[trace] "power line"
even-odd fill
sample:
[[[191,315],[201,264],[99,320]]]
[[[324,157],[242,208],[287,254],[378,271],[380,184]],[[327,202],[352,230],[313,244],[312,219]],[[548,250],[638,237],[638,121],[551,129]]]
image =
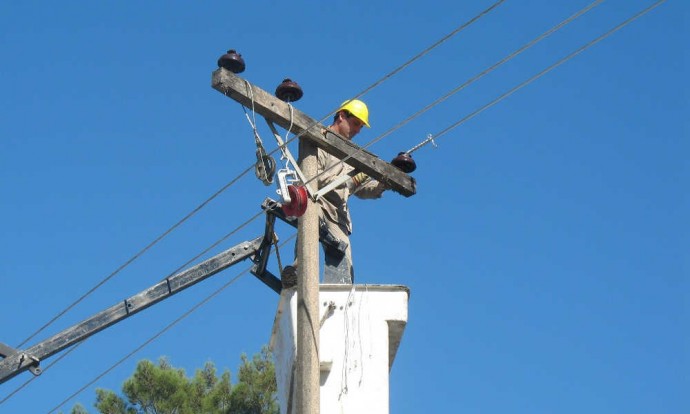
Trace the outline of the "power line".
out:
[[[456,127],[499,102],[535,80],[539,78],[582,52],[595,44],[608,37],[625,26],[654,9],[667,0],[659,0],[598,37],[592,40],[535,75],[511,89],[475,111],[440,131],[433,136],[436,138],[441,137]]]
[[[501,66],[554,33],[600,4],[606,0],[596,0],[590,4],[532,40],[481,72],[437,99],[409,117],[402,121],[362,147],[367,148],[419,116],[447,99]]]
[[[358,99],[382,83],[398,73],[428,53],[435,48],[439,46],[489,13],[503,3],[506,0],[499,0],[469,20],[463,23],[434,43],[411,58],[407,61],[366,88],[350,99]],[[321,123],[337,112],[337,109],[331,111],[314,124],[305,129],[306,131]],[[286,146],[302,136],[304,131],[295,135],[283,144]],[[279,151],[280,147],[270,151],[268,155],[272,155]],[[314,177],[308,181],[309,182],[313,181]],[[350,157],[346,157],[348,160]]]
[[[466,87],[467,86],[516,56],[546,37],[599,4],[605,0],[597,0],[551,29],[517,50],[479,74],[457,87],[390,129],[357,150],[363,151],[412,120]],[[667,0],[659,0],[607,32],[589,42],[567,56],[563,58],[534,76],[515,87],[453,124],[437,133],[432,135],[434,139],[444,135],[451,130],[511,95],[515,92],[587,49],[658,6]],[[337,163],[307,181],[308,184],[330,169],[341,164]],[[341,159],[341,163],[352,158],[352,154]]]
[[[17,348],[21,347],[52,324],[99,288],[146,252],[161,240],[194,215],[231,186],[251,170],[251,167],[245,170],[218,190],[212,195],[177,222],[120,266],[114,271],[86,292],[71,304],[57,314],[18,345]]]
[[[437,99],[423,108],[389,129],[358,149],[353,153],[341,159],[340,163],[333,164],[317,175],[306,181],[309,183],[317,179],[331,169],[345,162],[358,152],[364,150],[381,140],[424,113],[443,102],[452,96],[496,69],[557,31],[563,27],[589,11],[603,2],[605,0],[596,0],[590,4],[532,40],[489,67]]]
[[[180,266],[172,272],[165,278],[170,277],[179,272],[183,269],[218,245],[226,240],[240,230],[264,214],[263,210],[260,211],[220,239],[215,242],[195,256]]]
[[[499,0],[468,21],[462,24],[452,31],[416,55],[394,70],[389,73],[373,84],[366,88],[352,99],[356,99],[364,95],[382,83],[407,67],[428,53],[435,48],[451,38],[477,21],[489,13],[503,3],[506,0]],[[336,113],[333,111],[323,119],[325,119]]]

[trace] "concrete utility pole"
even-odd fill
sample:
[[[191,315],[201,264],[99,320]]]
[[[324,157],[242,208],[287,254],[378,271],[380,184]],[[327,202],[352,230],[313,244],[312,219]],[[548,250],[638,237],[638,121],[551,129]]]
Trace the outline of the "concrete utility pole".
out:
[[[414,179],[402,171],[335,133],[326,133],[326,127],[295,108],[290,109],[286,103],[248,82],[226,69],[220,68],[212,73],[212,87],[230,98],[251,109],[269,121],[300,135],[299,157],[302,171],[308,180],[317,174],[317,146],[341,159],[349,157],[346,162],[372,178],[384,183],[393,190],[407,197],[415,194],[416,188]],[[297,412],[301,414],[319,413],[320,401],[319,334],[319,239],[318,206],[310,199],[305,214],[299,218],[297,251],[300,263],[298,269],[297,338],[297,350],[295,376]]]
[[[319,236],[318,207],[313,201],[309,200],[306,212],[298,221],[298,239],[297,254],[299,258],[297,292],[298,290],[297,317],[297,360],[295,374],[297,394],[296,399],[297,413],[319,413],[320,401],[320,394],[319,387],[320,381],[319,354],[320,335],[318,302],[319,298]],[[300,140],[299,151],[300,167],[307,178],[317,174],[317,147],[307,140]]]

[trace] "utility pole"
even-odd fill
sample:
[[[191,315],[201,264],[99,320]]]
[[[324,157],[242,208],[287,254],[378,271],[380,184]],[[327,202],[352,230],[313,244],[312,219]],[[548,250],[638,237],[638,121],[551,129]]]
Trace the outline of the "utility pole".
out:
[[[296,383],[296,405],[298,413],[319,413],[320,405],[320,387],[319,351],[320,337],[319,314],[318,302],[319,298],[319,249],[318,245],[319,237],[318,207],[313,201],[309,200],[305,214],[300,217],[298,223],[298,239],[297,254],[299,258],[297,292],[297,351],[295,377]],[[314,177],[317,172],[317,147],[304,139],[299,142],[299,158],[301,163],[300,167],[306,177]]]
[[[402,171],[348,140],[332,132],[326,133],[327,129],[317,121],[263,90],[253,85],[226,68],[220,68],[212,73],[212,87],[226,96],[251,109],[269,121],[300,135],[299,151],[300,167],[307,180],[317,175],[317,146],[340,159],[347,159],[347,163],[372,178],[386,184],[391,189],[407,197],[416,193],[416,184],[414,179]],[[297,332],[297,348],[295,377],[297,412],[301,414],[318,414],[320,409],[319,325],[319,238],[318,207],[310,198],[305,213],[299,218],[297,252],[299,259],[298,273]]]

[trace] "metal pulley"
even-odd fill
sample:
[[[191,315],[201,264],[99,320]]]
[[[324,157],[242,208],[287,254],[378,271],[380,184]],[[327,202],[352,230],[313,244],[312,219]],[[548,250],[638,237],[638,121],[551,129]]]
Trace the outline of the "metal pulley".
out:
[[[295,82],[288,78],[286,78],[277,88],[275,92],[276,97],[286,102],[296,102],[303,96],[303,92],[300,86]]]
[[[286,168],[278,171],[277,176],[278,177],[277,184],[278,188],[277,193],[281,196],[282,208],[285,214],[290,217],[300,217],[305,213],[308,203],[308,194],[305,186],[300,184],[300,182],[295,171]]]
[[[275,173],[276,166],[276,162],[274,158],[267,154],[262,146],[258,145],[256,152],[256,156],[257,160],[255,164],[255,176],[259,179],[267,186],[271,185],[273,182],[273,177]]]
[[[412,158],[410,152],[400,152],[391,162],[391,164],[406,173],[410,173],[416,170],[416,163]]]
[[[219,58],[217,63],[219,67],[221,67],[231,71],[232,72],[237,74],[243,72],[245,69],[245,63],[241,55],[231,48],[227,53],[223,55]]]

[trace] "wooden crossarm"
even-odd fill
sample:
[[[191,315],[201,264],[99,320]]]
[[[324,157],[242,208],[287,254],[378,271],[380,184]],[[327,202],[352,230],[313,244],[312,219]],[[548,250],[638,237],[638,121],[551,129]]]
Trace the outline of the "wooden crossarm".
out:
[[[407,197],[416,194],[416,182],[412,177],[348,140],[326,129],[326,127],[292,106],[292,116],[288,104],[258,87],[249,83],[235,74],[222,67],[212,73],[212,87],[232,99],[249,108],[253,108],[256,113],[285,129],[291,128],[292,131],[309,140],[326,151],[338,158],[343,159],[349,156],[346,162],[354,168],[383,183],[393,190]]]

